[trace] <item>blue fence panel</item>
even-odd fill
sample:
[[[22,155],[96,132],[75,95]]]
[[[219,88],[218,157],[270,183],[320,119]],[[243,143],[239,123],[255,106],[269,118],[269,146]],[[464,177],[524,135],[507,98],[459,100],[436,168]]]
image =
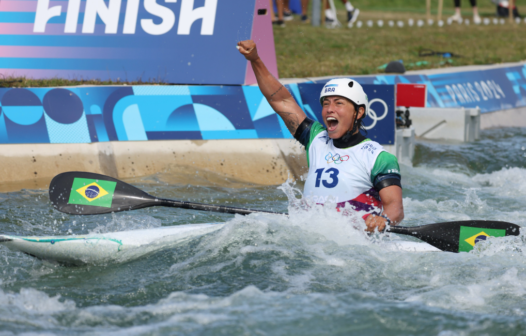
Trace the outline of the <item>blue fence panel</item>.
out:
[[[138,86],[128,87],[31,88],[0,89],[0,143],[83,143],[115,141],[179,140],[184,139],[198,140],[235,139],[293,138],[285,124],[272,109],[258,88],[253,86]],[[369,129],[369,137],[383,144],[394,144],[394,85],[364,85],[370,100],[371,112],[364,123]],[[300,84],[287,86],[309,117],[322,122],[319,96],[323,84]]]
[[[392,75],[358,76],[352,77],[362,84],[394,84],[403,83],[426,84],[428,89],[427,106],[432,107],[464,107],[468,108],[479,107],[483,113],[522,107],[526,106],[526,65],[496,68],[492,69],[427,75]],[[323,84],[329,81],[325,79],[314,82]]]

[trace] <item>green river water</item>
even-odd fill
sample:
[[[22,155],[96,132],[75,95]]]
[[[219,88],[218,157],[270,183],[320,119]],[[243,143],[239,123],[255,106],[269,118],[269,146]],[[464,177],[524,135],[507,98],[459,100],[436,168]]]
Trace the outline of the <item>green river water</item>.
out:
[[[526,335],[526,236],[489,239],[469,253],[417,253],[388,251],[382,248],[381,240],[411,240],[401,236],[367,237],[344,217],[328,209],[316,208],[308,212],[294,210],[295,200],[287,198],[302,189],[302,184],[267,187],[239,186],[232,188],[208,184],[202,178],[191,185],[170,184],[163,174],[129,182],[156,196],[201,202],[291,212],[291,217],[257,214],[246,217],[169,208],[152,208],[105,216],[78,217],[61,214],[50,207],[46,190],[25,190],[0,194],[0,233],[20,235],[57,235],[118,231],[193,223],[228,222],[223,229],[135,260],[96,266],[67,267],[44,262],[0,246],[0,335],[373,335]],[[402,167],[406,225],[473,219],[503,220],[526,226],[526,129],[483,130],[480,141],[468,144],[418,143],[414,167]]]

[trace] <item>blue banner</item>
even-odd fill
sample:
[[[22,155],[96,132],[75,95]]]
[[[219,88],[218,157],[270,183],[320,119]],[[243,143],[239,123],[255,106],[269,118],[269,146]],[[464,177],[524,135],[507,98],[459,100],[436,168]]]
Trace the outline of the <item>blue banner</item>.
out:
[[[403,83],[426,84],[428,92],[427,101],[427,107],[463,107],[470,108],[479,107],[483,113],[522,107],[526,106],[526,65],[520,65],[482,70],[426,75],[387,75],[365,76],[352,76],[361,84],[392,84]],[[324,83],[328,80],[321,80],[314,83]]]
[[[272,109],[258,88],[254,86],[122,86],[114,87],[38,88],[0,89],[0,143],[8,144],[19,143],[87,143],[115,141],[247,139],[292,138],[284,122]],[[365,85],[364,88],[370,99],[370,114],[364,121],[368,131],[368,137],[382,144],[394,144],[394,85]],[[323,84],[294,84],[286,86],[309,117],[323,123],[319,98]]]
[[[236,48],[236,42],[261,36],[263,32],[273,41],[270,19],[266,17],[268,27],[262,26],[266,21],[255,20],[256,4],[259,0],[163,0],[13,0],[1,0],[0,5],[0,46],[1,72],[7,76],[25,76],[31,78],[56,78],[94,79],[120,81],[136,81],[187,84],[247,84],[247,62]],[[269,64],[276,63],[270,56]],[[269,44],[265,38],[264,46]]]

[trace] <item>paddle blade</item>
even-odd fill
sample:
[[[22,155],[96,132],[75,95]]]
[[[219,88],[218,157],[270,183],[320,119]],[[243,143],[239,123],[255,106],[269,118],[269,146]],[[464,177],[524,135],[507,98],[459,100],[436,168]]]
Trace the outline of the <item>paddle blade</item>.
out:
[[[86,172],[66,172],[55,176],[51,182],[49,190],[50,200],[54,208],[64,213],[80,215],[87,215],[100,214],[131,210],[156,205],[156,198],[133,186],[108,176]]]
[[[470,220],[472,221],[462,221],[430,224],[422,226],[412,227],[404,227],[392,226],[388,232],[410,235],[428,243],[444,251],[453,252],[468,252],[472,250],[477,242],[488,239],[486,237],[501,237],[513,235],[516,236],[520,234],[520,226],[511,223],[498,221]]]

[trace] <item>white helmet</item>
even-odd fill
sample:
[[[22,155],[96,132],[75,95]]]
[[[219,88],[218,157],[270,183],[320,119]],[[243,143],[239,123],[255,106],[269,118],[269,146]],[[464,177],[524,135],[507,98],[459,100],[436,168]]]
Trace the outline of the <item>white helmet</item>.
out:
[[[356,81],[352,79],[348,78],[340,78],[336,79],[333,79],[326,83],[321,92],[320,97],[320,102],[323,106],[323,98],[329,96],[341,96],[348,99],[355,104],[359,106],[364,106],[365,110],[363,117],[367,116],[368,110],[368,98],[363,89],[361,85]]]

